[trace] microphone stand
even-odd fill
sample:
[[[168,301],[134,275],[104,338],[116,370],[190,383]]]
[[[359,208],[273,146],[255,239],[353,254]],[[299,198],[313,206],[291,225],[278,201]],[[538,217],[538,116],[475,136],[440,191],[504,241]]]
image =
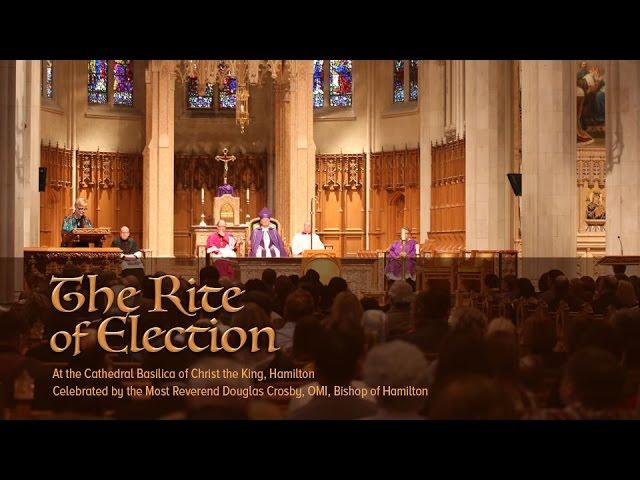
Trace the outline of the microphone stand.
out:
[[[623,247],[620,235],[617,236],[619,237],[617,237],[619,241],[621,249],[621,256],[624,256],[623,249]]]

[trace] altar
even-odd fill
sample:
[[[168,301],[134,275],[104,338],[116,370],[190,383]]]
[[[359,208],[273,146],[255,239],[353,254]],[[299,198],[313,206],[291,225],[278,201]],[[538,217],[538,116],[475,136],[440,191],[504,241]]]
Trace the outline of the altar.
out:
[[[359,297],[375,294],[380,296],[384,291],[384,258],[378,257],[346,257],[340,259],[340,276],[346,280],[352,293]],[[235,277],[243,283],[251,279],[260,279],[264,270],[268,268],[273,269],[277,275],[303,275],[303,268],[306,262],[306,258],[300,257],[270,258],[257,258],[245,257],[230,260],[239,274]]]

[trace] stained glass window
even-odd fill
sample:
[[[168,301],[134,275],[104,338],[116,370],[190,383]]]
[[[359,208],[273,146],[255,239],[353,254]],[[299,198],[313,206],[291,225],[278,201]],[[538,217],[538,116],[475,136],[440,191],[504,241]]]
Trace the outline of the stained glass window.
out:
[[[352,60],[330,60],[330,106],[352,106]]]
[[[47,98],[52,99],[53,97],[53,64],[52,60],[45,60],[45,78],[44,85],[45,83],[44,93]]]
[[[207,83],[205,90],[204,95],[200,96],[198,94],[198,82],[196,77],[192,77],[188,79],[187,87],[188,97],[188,108],[195,109],[207,109],[212,108],[214,91],[213,88],[213,84]],[[234,101],[235,103],[235,96]]]
[[[133,60],[114,60],[113,68],[114,82],[114,88],[113,101],[114,105],[133,106]]]
[[[409,81],[410,100],[413,101],[417,100],[419,91],[418,84],[418,60],[410,60]]]
[[[107,104],[108,74],[107,60],[90,60],[88,64],[88,102],[91,104]]]
[[[393,103],[403,102],[405,98],[404,81],[404,60],[394,60],[393,81]]]
[[[224,79],[222,87],[219,90],[219,109],[234,109],[236,106],[236,99],[237,79],[227,75]]]
[[[314,60],[313,83],[313,96],[314,108],[319,108],[324,106],[324,60]]]

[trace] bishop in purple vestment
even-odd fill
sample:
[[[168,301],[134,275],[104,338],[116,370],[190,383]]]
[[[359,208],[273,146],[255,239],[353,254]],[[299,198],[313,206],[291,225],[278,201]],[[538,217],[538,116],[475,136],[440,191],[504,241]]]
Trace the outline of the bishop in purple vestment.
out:
[[[401,238],[405,238],[404,249],[402,245],[402,239],[394,241],[387,252],[387,264],[385,268],[385,274],[388,279],[393,280],[405,280],[410,279],[415,281],[416,255],[416,241],[409,238],[409,231],[406,227],[401,230]],[[403,260],[405,264],[405,274],[402,279],[402,264]],[[402,254],[404,251],[405,255]]]
[[[274,227],[270,226],[271,218],[271,213],[267,208],[263,208],[259,213],[260,221],[260,226],[253,230],[250,238],[251,248],[249,257],[288,257],[287,252],[283,242],[278,232]]]

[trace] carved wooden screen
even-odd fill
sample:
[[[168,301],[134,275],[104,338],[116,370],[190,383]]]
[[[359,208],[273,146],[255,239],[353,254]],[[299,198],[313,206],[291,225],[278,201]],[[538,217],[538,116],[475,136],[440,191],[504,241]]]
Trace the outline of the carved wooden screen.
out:
[[[47,168],[47,174],[45,192],[40,193],[40,246],[53,246],[61,245],[61,227],[64,217],[72,212],[72,151],[65,148],[53,147],[49,145],[41,145],[41,166]]]
[[[142,229],[143,207],[142,203],[143,167],[142,155],[134,153],[76,151],[77,179],[77,196],[87,199],[88,203],[88,210],[87,214],[95,227],[110,227],[112,234],[112,238],[108,238],[104,245],[110,245],[112,239],[116,238],[121,227],[125,225],[129,227],[132,236],[141,248],[147,247],[142,243],[143,237]]]
[[[431,157],[431,219],[428,248],[440,250],[456,250],[465,247],[465,139],[460,139],[445,143],[438,143],[432,144]]]
[[[177,257],[193,257],[195,247],[192,227],[199,224],[201,219],[201,188],[205,188],[205,220],[209,226],[213,224],[213,199],[217,193],[218,186],[223,185],[224,164],[215,160],[215,155],[182,153],[175,153],[174,221],[174,252]],[[262,207],[266,206],[267,156],[266,152],[259,153],[234,153],[236,160],[229,163],[228,183],[234,187],[236,196],[240,197],[240,223],[246,223],[247,218],[255,218]],[[249,188],[249,205],[247,206],[246,188]]]
[[[401,226],[409,227],[413,238],[419,241],[420,219],[419,159],[420,155],[419,149],[371,153],[371,175],[369,250],[386,249],[395,240],[399,238]]]
[[[365,247],[365,154],[316,154],[316,188],[319,200],[316,217],[317,226],[314,227],[324,243],[332,246],[337,256],[354,256]]]

